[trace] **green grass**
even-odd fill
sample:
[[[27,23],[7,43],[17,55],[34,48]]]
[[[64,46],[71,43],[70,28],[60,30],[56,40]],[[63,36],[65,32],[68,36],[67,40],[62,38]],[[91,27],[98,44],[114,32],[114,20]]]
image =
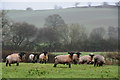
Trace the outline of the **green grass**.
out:
[[[57,65],[56,69],[55,67],[54,69],[53,64],[43,64],[35,63],[37,64],[29,63],[20,63],[20,66],[16,66],[16,64],[14,64],[10,67],[6,67],[4,62],[3,64],[2,62],[2,78],[118,78],[118,66],[106,65],[105,65],[102,67],[95,67],[92,65],[85,65],[87,64],[81,65],[73,65],[73,63],[71,68],[68,68],[68,65],[63,65],[61,64]]]

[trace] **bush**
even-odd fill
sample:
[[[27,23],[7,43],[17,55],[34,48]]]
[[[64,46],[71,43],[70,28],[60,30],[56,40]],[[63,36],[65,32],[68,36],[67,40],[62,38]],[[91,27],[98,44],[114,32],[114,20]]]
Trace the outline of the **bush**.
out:
[[[119,54],[116,52],[109,52],[105,54],[106,61],[105,59],[106,62],[104,63],[107,65],[120,65],[119,61],[120,59],[120,54]]]

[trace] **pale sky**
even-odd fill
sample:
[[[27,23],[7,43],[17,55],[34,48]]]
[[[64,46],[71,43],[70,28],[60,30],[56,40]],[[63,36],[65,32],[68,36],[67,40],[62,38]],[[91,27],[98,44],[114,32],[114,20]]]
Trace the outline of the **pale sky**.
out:
[[[74,7],[75,2],[80,2],[80,5],[78,6],[87,6],[88,4],[86,3],[91,2],[93,3],[90,5],[96,6],[97,5],[101,5],[103,1],[104,2],[107,2],[112,5],[113,5],[120,0],[1,0],[0,5],[0,9],[13,9],[22,10],[20,9],[24,10],[28,7],[30,7],[34,9],[34,10],[41,9],[39,10],[46,9],[53,9],[55,5],[60,6],[62,6],[64,8],[70,7]]]

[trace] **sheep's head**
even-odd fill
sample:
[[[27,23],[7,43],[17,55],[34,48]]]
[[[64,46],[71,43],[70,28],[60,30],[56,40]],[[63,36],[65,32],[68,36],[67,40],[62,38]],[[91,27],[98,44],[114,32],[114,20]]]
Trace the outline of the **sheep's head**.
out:
[[[26,53],[23,52],[19,53],[19,54],[21,61],[25,60],[25,57]]]
[[[93,57],[95,55],[92,53],[90,53],[89,56]]]
[[[34,59],[36,62],[39,58],[39,54],[35,53],[34,55]]]
[[[45,57],[46,55],[46,54],[49,52],[41,52],[44,53]]]
[[[69,53],[72,58],[74,53],[75,52],[68,52],[68,55]]]
[[[76,53],[79,59],[79,56],[83,53],[78,52]]]
[[[22,58],[26,53],[22,52],[18,54],[20,55],[19,56]]]
[[[90,64],[94,64],[94,58],[90,63]]]

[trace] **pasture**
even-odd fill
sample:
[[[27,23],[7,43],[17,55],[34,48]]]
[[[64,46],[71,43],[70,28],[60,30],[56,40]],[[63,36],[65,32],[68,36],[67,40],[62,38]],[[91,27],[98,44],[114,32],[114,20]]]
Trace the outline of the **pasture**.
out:
[[[68,65],[58,64],[56,68],[53,67],[53,64],[44,64],[34,63],[36,64],[30,63],[20,63],[20,66],[16,66],[16,64],[14,64],[10,67],[6,67],[4,62],[3,64],[2,62],[2,78],[118,78],[118,66],[106,65],[105,65],[102,67],[95,67],[92,65],[85,65],[87,64],[81,65],[74,65],[73,63],[71,68],[68,68]]]
[[[20,63],[20,66],[16,66],[16,64],[12,64],[11,68],[10,66],[6,67],[6,64],[4,63],[2,63],[2,78],[118,78],[118,66],[114,65],[105,65],[101,67],[94,67],[93,65],[81,64],[80,65],[78,64],[76,65],[72,64],[71,68],[68,68],[68,65],[58,64],[56,68],[53,67],[54,63],[41,64],[39,63]],[[49,54],[60,55],[65,55],[68,53],[66,52],[54,52]],[[87,55],[92,52],[80,52],[83,54],[80,56]],[[94,52],[95,56],[97,54],[106,54],[106,52]]]

